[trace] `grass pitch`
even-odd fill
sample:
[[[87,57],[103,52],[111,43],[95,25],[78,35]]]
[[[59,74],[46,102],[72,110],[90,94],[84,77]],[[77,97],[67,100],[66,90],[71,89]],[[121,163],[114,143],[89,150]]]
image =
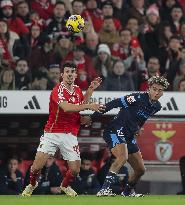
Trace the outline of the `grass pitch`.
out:
[[[23,198],[20,196],[0,196],[0,205],[154,205],[158,204],[165,205],[185,205],[185,196],[159,195],[161,196],[146,196],[143,198],[125,198],[120,196],[112,197],[99,197],[99,198],[95,196],[80,196],[73,198],[63,195],[53,196],[42,195],[38,196],[33,196],[29,198]]]

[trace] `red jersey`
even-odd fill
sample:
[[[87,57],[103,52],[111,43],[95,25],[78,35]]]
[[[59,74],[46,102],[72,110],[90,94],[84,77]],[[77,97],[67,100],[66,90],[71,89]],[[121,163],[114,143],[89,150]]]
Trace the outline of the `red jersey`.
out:
[[[61,108],[59,106],[60,103],[66,101],[69,103],[76,104],[82,104],[84,98],[83,94],[81,90],[78,86],[74,85],[73,86],[73,90],[72,92],[67,89],[65,85],[64,85],[62,81],[61,83],[57,84],[52,91],[50,96],[49,111],[49,118],[45,126],[45,132],[58,133],[71,133],[76,136],[78,133],[80,126],[80,113],[78,112],[66,112]]]

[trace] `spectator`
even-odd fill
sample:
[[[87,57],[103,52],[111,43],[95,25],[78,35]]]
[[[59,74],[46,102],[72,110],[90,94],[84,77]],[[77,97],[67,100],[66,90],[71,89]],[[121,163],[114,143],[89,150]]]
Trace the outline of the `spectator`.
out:
[[[37,72],[38,68],[43,67],[44,67],[48,68],[50,64],[53,64],[54,60],[53,42],[51,40],[48,36],[43,36],[40,44],[41,46],[31,50],[30,57],[29,56],[30,62],[30,69],[32,73],[33,77],[34,77]]]
[[[0,171],[0,194],[7,195],[17,195],[21,193],[23,184],[22,183],[22,175],[20,171],[18,169],[18,163],[19,163],[17,158],[15,157],[11,157],[13,158],[10,158],[7,165],[3,170],[3,167]]]
[[[17,59],[15,70],[15,86],[17,90],[29,90],[31,85],[31,77],[29,69],[28,62],[24,59],[19,59],[18,61]]]
[[[112,17],[107,16],[107,17],[104,18],[103,25],[99,33],[99,38],[101,43],[103,43],[108,44],[111,48],[114,43],[118,42],[119,38],[119,34],[118,29],[117,31]]]
[[[160,73],[162,74],[166,73],[167,75],[168,82],[172,85],[173,81],[178,69],[179,63],[181,56],[181,51],[180,53],[181,47],[181,41],[179,37],[177,36],[172,36],[170,39],[168,46],[165,50],[165,48],[160,48],[158,53],[161,66]]]
[[[160,63],[158,58],[154,57],[150,57],[150,58],[147,65],[148,77],[149,78],[153,76],[160,75]]]
[[[49,0],[33,0],[31,4],[31,9],[35,11],[39,14],[39,16],[45,20],[49,19],[53,12],[53,6]]]
[[[120,39],[119,42],[115,43],[112,48],[112,55],[116,57],[118,57],[123,60],[124,60],[131,55],[131,50],[130,45],[132,37],[132,34],[130,30],[128,29],[122,29],[121,31],[120,29],[119,35]]]
[[[184,78],[180,80],[179,85],[179,90],[177,91],[185,92],[185,78]]]
[[[170,38],[173,36],[172,30],[170,25],[169,22],[161,22],[158,28],[158,49],[162,47],[164,48],[168,48],[167,47],[169,43]]]
[[[160,63],[158,58],[153,56],[149,58],[147,66],[147,71],[145,72],[144,70],[142,74],[141,74],[143,79],[142,80],[140,83],[140,91],[147,91],[148,89],[148,79],[153,76],[157,76],[155,75],[159,76],[160,74]]]
[[[38,186],[34,192],[34,194],[60,194],[61,192],[60,183],[61,185],[62,176],[60,172],[59,167],[55,164],[55,160],[54,157],[49,157],[47,161],[46,160],[46,164],[44,167],[41,171],[41,173],[40,177],[38,181]],[[24,182],[25,186],[27,184],[29,184],[29,175],[30,169],[29,169],[26,174],[26,176]]]
[[[13,63],[17,58],[18,57],[22,57],[25,55],[24,50],[21,43],[19,39],[19,37],[15,32],[9,31],[9,29],[6,21],[2,20],[0,20],[0,44],[1,54],[3,59],[8,61],[11,63]]]
[[[14,9],[13,4],[10,0],[3,0],[0,5],[1,9],[0,10],[1,14],[1,18],[2,18],[8,22],[9,29],[12,31],[16,32],[20,37],[29,32],[28,28],[26,26],[22,20],[18,17],[16,17]]]
[[[16,4],[16,13],[18,17],[22,20],[27,27],[31,24],[30,13],[30,9],[28,3],[25,1],[24,0],[20,1],[20,2]]]
[[[132,6],[128,9],[128,18],[133,18],[133,17],[137,19],[139,24],[140,25],[145,23],[145,11],[144,4],[144,0],[131,0],[131,2]]]
[[[98,76],[99,76],[103,79],[107,77],[107,76],[109,76],[107,75],[112,73],[112,68],[114,59],[112,58],[110,49],[107,44],[100,44],[98,47],[97,54],[98,54],[94,61],[94,65]]]
[[[90,32],[86,34],[85,41],[86,46],[85,49],[85,53],[92,58],[94,58],[96,56],[98,44],[99,42],[99,37],[97,33],[93,32]]]
[[[140,90],[141,83],[145,82],[146,80],[146,72],[147,74],[146,68],[146,64],[144,58],[144,54],[137,40],[136,39],[132,39],[134,40],[131,43],[131,56],[129,56],[125,61],[124,59],[124,64],[127,71],[129,71],[132,75],[134,83],[135,88],[136,90]]]
[[[112,0],[114,8],[113,6],[113,16],[121,22],[123,28],[124,26],[125,28],[126,23],[127,15],[126,16],[127,12],[128,6],[127,0]]]
[[[89,153],[82,153],[81,162],[81,166],[79,175],[71,185],[74,190],[78,190],[78,194],[87,194],[89,195],[96,194],[99,188],[100,188],[99,185],[95,172],[92,168],[92,161],[90,155],[89,157]]]
[[[30,20],[31,22],[30,27],[32,24],[36,24],[43,28],[45,28],[46,24],[45,26],[45,22],[39,15],[36,11],[32,11],[30,14]]]
[[[60,65],[58,64],[52,64],[49,66],[48,73],[48,78],[50,82],[50,84],[49,89],[50,89],[52,90],[54,86],[60,82],[60,76],[61,78],[60,69]]]
[[[66,23],[66,18],[67,18],[66,14],[66,10],[65,3],[64,3],[61,1],[60,1],[56,3],[54,7],[53,14],[52,18],[49,19],[47,23],[46,33],[50,36],[51,39],[55,39],[56,40],[58,36],[63,34],[63,33],[67,32],[65,25]]]
[[[82,14],[85,8],[83,1],[84,0],[73,0],[72,3],[72,13],[75,14],[83,16],[83,14]]]
[[[160,11],[160,15],[162,20],[165,21],[170,21],[171,17],[170,19],[171,16],[170,16],[172,8],[177,2],[177,0],[163,0],[162,3],[162,5]]]
[[[27,42],[30,49],[35,49],[33,48],[39,47],[41,46],[42,38],[43,34],[42,36],[42,26],[36,23],[32,23],[30,27],[30,32],[28,36],[27,37]]]
[[[183,17],[183,11],[182,7],[178,4],[176,4],[172,7],[171,14],[171,21],[170,21],[173,33],[177,35],[178,34],[180,33],[180,25],[181,23],[184,18]]]
[[[9,69],[3,69],[0,74],[0,90],[15,90],[15,75],[13,70]]]
[[[126,72],[123,62],[124,61],[118,60],[114,62],[112,74],[108,75],[108,77],[103,81],[102,88],[100,89],[107,91],[131,91],[135,90],[134,85],[133,79],[132,78],[130,74]]]
[[[85,19],[89,19],[89,17],[91,22],[92,22],[93,27],[96,32],[99,32],[101,27],[100,27],[102,20],[102,11],[99,9],[98,8],[97,0],[85,0],[85,5],[86,9],[84,11],[82,15]]]
[[[128,19],[126,26],[126,28],[130,30],[132,34],[133,37],[137,37],[139,34],[139,23],[137,18],[134,18],[132,17]]]
[[[107,0],[103,2],[101,7],[102,11],[103,18],[102,21],[102,25],[103,23],[103,19],[105,19],[107,17],[112,17],[114,24],[116,28],[116,30],[120,30],[121,28],[121,22],[113,16],[113,5],[112,1],[108,0]]]
[[[57,39],[57,41],[54,47],[54,53],[53,51],[54,58],[54,62],[58,64],[59,64],[64,60],[68,53],[72,51],[73,43],[72,45],[71,37],[69,35],[65,35],[65,34],[63,35],[59,35]]]
[[[85,54],[85,51],[84,44],[82,44],[74,46],[73,51],[67,55],[64,61],[68,61],[72,60],[77,66],[77,70],[78,76],[76,80],[77,85],[82,89],[85,90],[88,88],[89,84],[97,75],[91,58]]]
[[[153,5],[149,7],[146,12],[146,21],[147,21],[144,27],[144,31],[145,43],[147,47],[147,50],[145,50],[146,56],[145,54],[145,59],[147,59],[152,56],[157,56],[158,52],[158,48],[159,44],[158,39],[158,28],[160,21],[159,12],[157,7],[155,6],[157,5]]]
[[[48,82],[49,84],[47,73],[42,71],[41,71],[39,68],[37,72],[34,76],[33,81],[31,85],[31,90],[48,90]]]
[[[174,79],[173,84],[173,91],[178,91],[179,89],[179,83],[181,79],[185,78],[185,61],[181,61],[179,67],[179,72],[178,70],[177,74]]]

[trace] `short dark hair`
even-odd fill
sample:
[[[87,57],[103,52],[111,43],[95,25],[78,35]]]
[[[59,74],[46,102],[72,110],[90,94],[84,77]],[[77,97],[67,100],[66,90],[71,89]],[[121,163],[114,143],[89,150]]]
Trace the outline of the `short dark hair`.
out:
[[[61,69],[62,69],[61,72],[63,72],[65,67],[68,67],[77,69],[76,64],[71,61],[66,61],[63,65]]]
[[[83,4],[84,6],[84,4],[83,0],[74,0],[71,2],[72,6],[73,6],[75,2],[79,2]]]
[[[122,32],[126,31],[130,32],[131,36],[132,35],[132,31],[130,29],[126,28],[122,28],[119,32],[119,34],[120,36]]]
[[[66,4],[62,1],[57,1],[54,6],[55,7],[58,5],[63,5],[66,9]]]
[[[171,11],[172,13],[172,10],[176,8],[177,9],[181,9],[181,10],[183,14],[183,9],[181,5],[177,3],[176,4],[172,6]]]
[[[16,61],[16,65],[21,61],[25,61],[27,64],[28,66],[28,60],[24,58],[20,58]]]
[[[17,7],[22,4],[27,4],[30,10],[30,8],[28,2],[24,0],[21,1],[16,4],[16,8]]]

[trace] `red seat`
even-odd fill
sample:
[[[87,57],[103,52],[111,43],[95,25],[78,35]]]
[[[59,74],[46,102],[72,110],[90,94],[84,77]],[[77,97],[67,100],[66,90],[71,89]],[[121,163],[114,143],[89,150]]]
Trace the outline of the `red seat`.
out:
[[[28,169],[33,163],[33,161],[31,160],[22,160],[20,164],[19,162],[19,167],[18,168],[21,172],[23,175],[24,178]]]
[[[63,176],[65,176],[66,173],[68,169],[65,161],[63,160],[56,160],[55,162],[56,164],[59,168]]]

